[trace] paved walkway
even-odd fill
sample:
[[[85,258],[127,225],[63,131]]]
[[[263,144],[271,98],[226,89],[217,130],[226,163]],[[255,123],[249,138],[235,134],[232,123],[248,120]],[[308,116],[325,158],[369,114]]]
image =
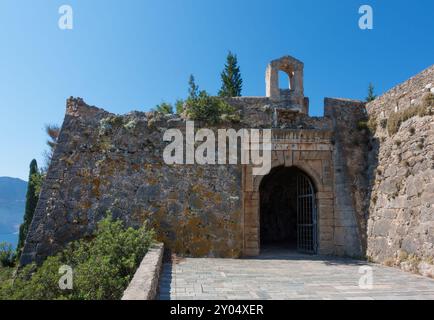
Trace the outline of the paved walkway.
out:
[[[280,300],[293,299],[382,299],[430,299],[434,300],[434,280],[395,269],[353,260],[284,253],[268,252],[258,258],[250,259],[199,259],[189,258],[181,260],[177,263],[165,263],[160,284],[160,299],[189,300],[226,300],[276,299]],[[373,285],[369,290],[369,282],[362,281],[362,287],[359,286],[359,280],[366,272],[366,267],[372,267]]]

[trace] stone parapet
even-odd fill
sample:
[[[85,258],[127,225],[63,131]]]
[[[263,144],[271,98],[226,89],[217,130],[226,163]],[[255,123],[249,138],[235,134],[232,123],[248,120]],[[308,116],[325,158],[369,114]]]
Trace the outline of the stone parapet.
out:
[[[122,300],[154,300],[157,294],[163,258],[164,246],[161,242],[153,245],[148,251],[137,270],[128,287],[124,292]]]

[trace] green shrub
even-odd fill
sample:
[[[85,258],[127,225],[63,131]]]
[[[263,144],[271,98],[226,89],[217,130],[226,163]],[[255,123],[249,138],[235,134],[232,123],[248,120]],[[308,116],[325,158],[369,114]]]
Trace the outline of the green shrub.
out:
[[[8,281],[11,279],[13,274],[14,268],[10,267],[1,267],[0,265],[0,288],[3,282]],[[0,299],[1,301],[1,296]]]
[[[434,94],[429,94],[423,99],[423,103],[419,105],[415,105],[408,108],[404,110],[397,112],[391,114],[387,122],[387,127],[389,135],[390,136],[397,133],[402,123],[416,116],[422,117],[434,114],[433,113],[432,109],[434,106]]]
[[[171,104],[164,102],[163,102],[155,107],[155,111],[156,111],[163,114],[173,114],[173,106]]]
[[[375,117],[371,117],[367,120],[362,120],[357,122],[357,129],[360,131],[364,130],[368,130],[373,134],[375,134],[377,127],[377,121]]]
[[[0,267],[13,267],[16,259],[16,255],[14,250],[13,249],[11,244],[5,242],[1,242],[0,245]]]
[[[357,129],[360,130],[366,130],[364,129],[368,130],[368,125],[367,121],[359,121],[357,124]]]
[[[154,232],[143,227],[139,229],[124,228],[121,221],[114,221],[109,217],[99,222],[93,240],[81,240],[73,242],[62,252],[46,259],[44,263],[38,268],[34,265],[27,266],[20,271],[14,281],[5,282],[0,287],[0,299],[31,299],[50,300],[59,299],[90,300],[109,300],[120,299],[140,263],[154,239]],[[67,265],[73,268],[73,290],[61,290],[58,285],[61,274],[59,276],[59,268],[63,265]]]
[[[189,97],[186,102],[186,106],[187,112],[188,117],[193,120],[202,121],[212,124],[216,124],[222,122],[236,122],[240,121],[239,116],[234,108],[220,98],[210,96],[206,91],[202,91],[195,97]]]

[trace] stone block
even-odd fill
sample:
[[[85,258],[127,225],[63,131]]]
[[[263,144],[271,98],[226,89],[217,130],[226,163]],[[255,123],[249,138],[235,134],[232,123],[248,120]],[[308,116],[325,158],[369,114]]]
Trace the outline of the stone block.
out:
[[[292,155],[292,151],[285,151],[284,156],[285,166],[287,167],[291,167],[293,164]]]
[[[333,233],[320,233],[319,239],[320,237],[320,242],[327,241],[332,241],[333,239]]]
[[[316,198],[321,200],[322,199],[333,199],[334,197],[334,196],[333,192],[319,192],[316,194]]]
[[[393,220],[386,219],[382,219],[377,221],[373,224],[373,231],[372,229],[373,235],[374,236],[387,236],[389,233],[392,227]]]
[[[250,248],[245,248],[244,251],[244,256],[250,257],[259,256],[260,252],[259,248],[257,247],[252,247]]]
[[[301,151],[299,160],[331,160],[331,152],[327,151]]]

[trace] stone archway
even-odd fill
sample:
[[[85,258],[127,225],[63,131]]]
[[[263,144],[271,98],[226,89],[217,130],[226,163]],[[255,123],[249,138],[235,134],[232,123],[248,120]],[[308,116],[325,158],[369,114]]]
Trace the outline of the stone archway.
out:
[[[279,139],[279,144],[275,146],[272,152],[272,170],[279,167],[292,168],[296,168],[308,176],[314,190],[317,208],[317,253],[326,255],[335,253],[334,236],[335,223],[334,210],[333,171],[331,156],[331,152],[324,146],[319,147],[314,144],[302,143],[294,143],[299,136],[303,135],[303,140],[308,140],[312,139],[316,144],[319,139],[315,140],[308,134],[311,134],[303,130],[303,133],[294,133],[294,136]],[[252,173],[252,167],[247,165],[243,167],[243,209],[242,222],[243,256],[256,256],[260,254],[261,244],[260,185],[266,176],[254,176]],[[305,151],[302,149],[309,149]]]
[[[316,193],[311,180],[304,172],[296,167],[277,166],[269,174],[262,179],[259,189],[260,199],[260,204],[259,208],[260,216],[260,244],[261,248],[270,247],[307,253],[316,254],[318,244],[317,223],[317,212]]]

